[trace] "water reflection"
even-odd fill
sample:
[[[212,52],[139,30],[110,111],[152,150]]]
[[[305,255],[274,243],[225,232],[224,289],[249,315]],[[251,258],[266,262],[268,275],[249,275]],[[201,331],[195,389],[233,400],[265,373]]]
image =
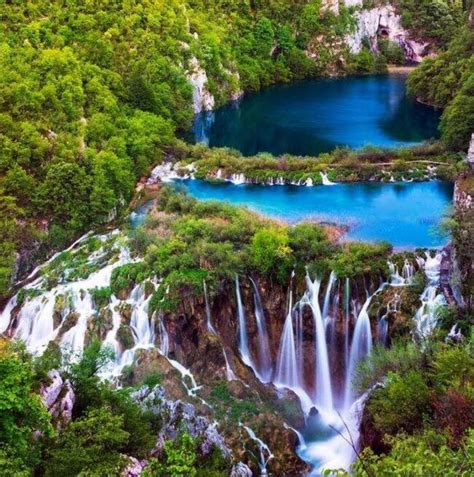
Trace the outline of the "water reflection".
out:
[[[245,156],[265,151],[276,154],[289,153],[297,155],[316,154],[333,150],[337,146],[361,147],[369,143],[382,146],[395,146],[414,143],[436,137],[439,114],[431,108],[417,103],[405,97],[405,76],[393,75],[316,80],[269,88],[261,92],[251,94],[212,113],[202,113],[196,117],[192,131],[195,141],[203,141],[212,146],[228,146],[240,150]]]

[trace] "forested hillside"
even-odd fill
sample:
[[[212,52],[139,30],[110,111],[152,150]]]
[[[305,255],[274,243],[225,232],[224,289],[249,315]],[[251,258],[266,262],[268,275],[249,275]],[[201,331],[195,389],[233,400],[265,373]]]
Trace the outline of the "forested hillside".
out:
[[[155,0],[137,1],[54,1],[2,2],[0,33],[0,199],[1,222],[0,253],[0,295],[5,293],[17,271],[31,268],[31,261],[65,245],[82,232],[116,218],[131,199],[136,181],[154,164],[159,161],[178,133],[189,128],[193,116],[192,87],[188,78],[198,74],[217,106],[245,91],[255,90],[276,82],[284,82],[327,74],[384,71],[386,59],[395,61],[400,52],[393,44],[381,43],[382,55],[374,56],[366,43],[358,54],[351,54],[343,39],[357,28],[356,11],[362,6],[370,8],[387,2],[340,2],[336,13],[330,2],[318,0],[230,1]],[[460,2],[404,1],[395,2],[406,27],[430,38],[442,49],[447,32],[453,32],[463,17]],[[451,146],[463,147],[450,131],[450,122],[459,122],[455,112],[448,112],[443,126]]]
[[[61,247],[80,231],[105,222],[130,200],[136,180],[153,164],[162,158],[164,149],[173,142],[176,131],[188,128],[192,118],[192,88],[186,77],[195,57],[207,73],[209,89],[220,104],[239,89],[257,89],[276,81],[287,81],[323,73],[333,58],[330,50],[322,50],[319,61],[310,60],[302,50],[315,33],[324,34],[324,38],[340,36],[349,28],[350,17],[345,15],[320,14],[320,2],[163,1],[108,1],[34,1],[3,4],[0,31],[0,178],[2,229],[0,257],[0,294],[8,288],[15,263],[15,252],[21,239],[22,246]]]

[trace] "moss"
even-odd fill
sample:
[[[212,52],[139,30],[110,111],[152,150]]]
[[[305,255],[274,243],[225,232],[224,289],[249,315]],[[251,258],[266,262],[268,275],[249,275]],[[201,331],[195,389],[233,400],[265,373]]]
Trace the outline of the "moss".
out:
[[[32,288],[24,288],[20,289],[17,295],[17,306],[22,306],[25,302],[26,301],[32,298],[39,296],[43,293],[41,290]]]
[[[127,325],[121,324],[117,332],[117,340],[120,344],[123,350],[132,348],[134,346],[135,342],[131,328]]]

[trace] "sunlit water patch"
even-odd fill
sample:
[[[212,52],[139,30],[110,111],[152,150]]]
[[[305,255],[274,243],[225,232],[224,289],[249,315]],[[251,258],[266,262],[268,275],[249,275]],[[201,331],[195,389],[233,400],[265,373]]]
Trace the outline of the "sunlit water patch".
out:
[[[443,246],[447,239],[438,233],[440,224],[452,201],[453,185],[448,182],[436,181],[416,183],[367,183],[337,184],[331,187],[266,186],[245,184],[215,183],[199,180],[183,181],[188,191],[193,197],[203,200],[217,199],[227,201],[232,204],[243,205],[266,215],[293,223],[310,219],[350,226],[345,238],[354,240],[375,241],[385,240],[400,248],[433,247]]]

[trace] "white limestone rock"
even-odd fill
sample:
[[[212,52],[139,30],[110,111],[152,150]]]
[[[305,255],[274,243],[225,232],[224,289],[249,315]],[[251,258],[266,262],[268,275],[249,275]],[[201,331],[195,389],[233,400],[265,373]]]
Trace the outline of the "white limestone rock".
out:
[[[197,58],[196,57],[192,57],[189,63],[189,68],[187,72],[187,76],[193,88],[193,111],[197,114],[203,111],[209,111],[213,109],[215,105],[215,100],[212,94],[207,90],[207,75],[205,70],[201,67]]]
[[[351,52],[356,54],[361,51],[364,38],[368,38],[372,52],[378,52],[378,42],[379,38],[385,38],[399,45],[403,49],[406,59],[411,62],[416,63],[421,62],[426,53],[427,48],[429,44],[416,41],[410,38],[409,32],[402,27],[400,17],[396,12],[394,7],[390,5],[384,6],[358,12],[355,15],[358,21],[358,26],[355,32],[347,35],[346,42]]]

